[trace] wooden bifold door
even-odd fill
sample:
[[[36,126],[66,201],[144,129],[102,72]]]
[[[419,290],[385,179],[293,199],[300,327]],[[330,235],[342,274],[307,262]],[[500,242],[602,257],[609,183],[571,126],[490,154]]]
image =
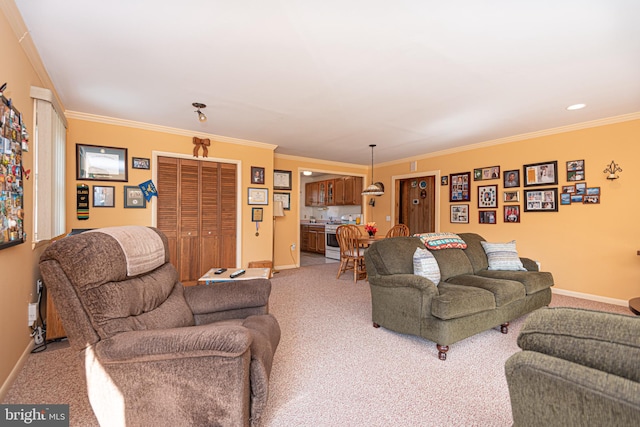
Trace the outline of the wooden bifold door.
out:
[[[164,232],[169,240],[170,260],[178,271],[180,281],[187,285],[195,284],[198,279],[211,268],[218,267],[234,268],[236,263],[236,248],[237,168],[235,164],[166,157],[158,157],[157,188],[158,192],[157,211],[157,228]]]

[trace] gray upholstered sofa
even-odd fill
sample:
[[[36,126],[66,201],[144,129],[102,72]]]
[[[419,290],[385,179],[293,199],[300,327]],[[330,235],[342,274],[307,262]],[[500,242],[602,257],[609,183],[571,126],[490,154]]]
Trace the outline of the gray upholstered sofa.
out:
[[[257,422],[267,402],[269,377],[275,351],[280,339],[280,328],[275,318],[267,312],[272,283],[267,279],[249,280],[205,286],[183,287],[173,266],[169,262],[168,240],[155,228],[134,226],[98,229],[64,238],[50,245],[41,256],[40,267],[45,284],[53,299],[72,347],[78,351],[84,366],[90,403],[100,424],[113,426],[190,425],[246,426]]]
[[[505,369],[511,402],[514,426],[640,426],[640,317],[564,307],[540,309],[528,316],[518,337],[518,344],[524,351],[513,354],[506,362]]]
[[[451,344],[488,329],[500,326],[503,333],[507,333],[510,321],[541,307],[548,305],[551,299],[552,274],[548,272],[539,272],[536,262],[527,258],[520,258],[527,271],[502,271],[488,270],[488,258],[482,245],[483,237],[472,233],[463,233],[458,236],[467,244],[467,249],[443,249],[430,251],[436,260],[440,270],[441,280],[437,284],[424,277],[414,274],[413,257],[416,248],[426,249],[419,237],[398,237],[380,240],[371,245],[364,255],[372,299],[372,320],[375,328],[381,326],[394,331],[423,337],[436,343],[440,360],[444,360]]]

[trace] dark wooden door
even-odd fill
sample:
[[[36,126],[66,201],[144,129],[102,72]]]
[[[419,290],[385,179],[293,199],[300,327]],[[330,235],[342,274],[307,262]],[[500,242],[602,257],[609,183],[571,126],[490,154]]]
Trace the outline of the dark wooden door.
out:
[[[397,181],[397,192],[398,196],[397,205],[397,213],[398,223],[402,223],[408,226],[411,234],[433,232],[435,231],[435,176],[426,176],[404,179]]]

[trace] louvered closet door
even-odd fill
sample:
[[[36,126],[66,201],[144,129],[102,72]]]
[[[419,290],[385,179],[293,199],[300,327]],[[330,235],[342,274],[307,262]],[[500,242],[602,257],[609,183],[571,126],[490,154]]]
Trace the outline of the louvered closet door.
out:
[[[186,284],[192,284],[212,267],[235,268],[236,236],[236,165],[185,159],[158,157],[158,228],[164,232],[169,239],[171,262],[176,266],[181,281]]]

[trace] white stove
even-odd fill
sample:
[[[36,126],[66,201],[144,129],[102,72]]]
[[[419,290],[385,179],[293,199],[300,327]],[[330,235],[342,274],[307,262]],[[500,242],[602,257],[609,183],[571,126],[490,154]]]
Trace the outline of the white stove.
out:
[[[336,229],[342,224],[337,224],[325,224],[325,257],[331,259],[340,260],[340,250],[338,242],[336,236]]]

